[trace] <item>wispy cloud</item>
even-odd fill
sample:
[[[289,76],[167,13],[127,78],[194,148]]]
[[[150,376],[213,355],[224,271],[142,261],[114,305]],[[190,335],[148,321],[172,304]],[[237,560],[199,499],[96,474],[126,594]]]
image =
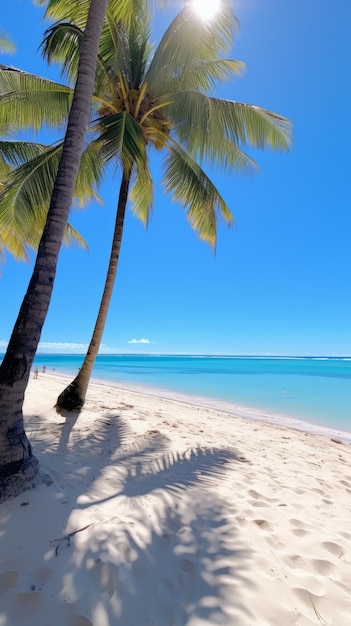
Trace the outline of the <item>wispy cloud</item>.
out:
[[[136,339],[135,338],[133,339],[128,341],[128,344],[149,344],[153,343],[153,342],[146,338]]]
[[[38,351],[44,352],[60,353],[69,354],[73,353],[78,354],[85,354],[88,348],[88,344],[81,343],[65,342],[40,342],[38,347]],[[99,350],[99,354],[115,354],[122,351],[117,347],[110,347],[104,344],[101,344]]]
[[[40,342],[38,346],[38,350],[41,351],[69,353],[82,353],[86,352],[88,345],[89,344],[70,342]]]
[[[67,354],[85,354],[88,348],[88,344],[82,343],[51,341],[53,342],[45,341],[41,341],[38,346],[38,353]],[[128,353],[128,349],[114,346],[114,348],[102,343],[99,350],[99,354],[119,354]],[[127,343],[129,344],[138,345],[148,345],[156,343],[147,338],[138,339],[134,338]],[[5,340],[0,340],[0,352],[5,352],[9,342]]]
[[[46,342],[44,341],[39,343],[38,348],[38,353],[67,354],[85,354],[88,348],[88,344],[83,343],[67,342]],[[99,354],[114,354],[119,353],[124,351],[117,347],[110,347],[102,343],[99,350]],[[8,345],[8,341],[4,340],[0,340],[0,352],[5,351]]]

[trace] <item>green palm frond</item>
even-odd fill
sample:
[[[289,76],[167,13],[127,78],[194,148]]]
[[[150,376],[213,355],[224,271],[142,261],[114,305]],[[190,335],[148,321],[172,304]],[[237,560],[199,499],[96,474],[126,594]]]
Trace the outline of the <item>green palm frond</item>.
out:
[[[82,154],[74,189],[73,203],[75,207],[78,206],[81,208],[85,207],[88,202],[95,200],[101,201],[96,191],[102,182],[104,162],[98,146],[94,142],[90,142],[86,146]]]
[[[13,234],[21,243],[25,242],[30,247],[35,247],[39,240],[45,221],[44,212],[39,209],[39,204],[35,204],[37,196],[33,206],[31,202],[27,202],[26,195],[21,196],[20,175],[24,175],[28,162],[37,164],[43,157],[47,148],[40,144],[3,141],[0,145],[1,160],[8,168],[1,168],[5,175],[1,177],[0,214],[0,230],[4,241],[6,235],[6,242]],[[15,249],[14,256],[21,256]],[[42,189],[44,181],[40,181]],[[25,187],[25,177],[23,177]]]
[[[63,242],[67,247],[72,245],[74,243],[80,247],[87,250],[89,249],[88,243],[86,241],[78,231],[69,223],[67,223],[65,229],[64,237]]]
[[[256,162],[247,154],[230,138],[224,134],[222,125],[217,123],[217,113],[215,103],[213,99],[199,92],[188,91],[178,93],[173,95],[173,102],[166,106],[166,110],[172,120],[173,133],[192,156],[201,162],[205,161],[212,165],[249,173],[258,169]]]
[[[51,146],[32,146],[33,156],[11,171],[6,180],[0,208],[0,217],[2,208],[6,203],[7,195],[10,199],[10,190],[15,190],[16,197],[15,208],[17,208],[26,223],[35,218],[41,223],[46,214],[50,202],[62,149],[62,143]],[[89,145],[82,153],[81,166],[76,180],[73,199],[76,204],[83,206],[90,200],[96,198],[95,188],[97,188],[101,180],[102,164],[100,155],[95,145]]]
[[[53,25],[45,31],[43,40],[40,47],[43,56],[49,64],[56,63],[61,66],[61,75],[73,82],[77,76],[80,52],[80,46],[83,38],[84,32],[74,24],[70,23],[59,23]]]
[[[46,7],[45,18],[54,21],[70,21],[75,23],[81,28],[85,28],[90,5],[90,0],[79,0],[79,2],[72,2],[65,0],[33,0],[34,4]],[[144,4],[144,0],[109,0],[107,11],[108,15],[115,21],[122,20],[128,24],[131,16],[137,12],[142,4]]]
[[[0,53],[11,53],[15,51],[15,47],[9,36],[5,31],[0,28]]]
[[[125,170],[130,171],[132,170],[134,163],[145,160],[145,142],[140,127],[130,114],[123,110],[122,112],[108,116],[100,120],[96,126],[94,131],[99,130],[99,136],[96,143],[100,150],[101,156],[104,162],[120,159]]]
[[[37,248],[45,223],[62,148],[61,144],[50,146],[25,142],[8,142],[0,142],[0,175],[3,171],[0,200],[0,230],[3,239],[6,231],[8,241],[11,234],[15,234],[28,247]],[[102,166],[100,155],[95,145],[89,144],[83,152],[80,169],[76,180],[73,201],[75,205],[82,207],[91,199],[96,199],[96,190],[101,180]],[[64,241],[67,244],[73,241],[86,248],[86,242],[71,224],[67,224]],[[16,257],[21,256],[14,247],[15,239],[10,250]],[[10,168],[15,165],[15,169]]]
[[[213,140],[220,148],[220,141],[225,138],[236,145],[249,146],[261,149],[270,149],[286,151],[290,148],[292,127],[291,122],[283,117],[265,109],[255,106],[208,96],[197,92],[183,92],[174,96],[173,103],[169,108],[172,116],[176,121],[176,127],[179,135],[184,141],[187,137],[191,150],[201,150],[201,145],[205,151]]]
[[[5,171],[6,174],[13,168],[17,167],[44,153],[47,149],[46,145],[40,143],[23,141],[10,141],[2,140],[0,143],[0,153],[3,163],[6,164],[7,169]],[[0,166],[0,180],[3,180],[2,172]]]
[[[255,148],[262,149],[269,149],[281,151],[287,151],[291,148],[292,132],[292,125],[289,120],[275,113],[257,106],[245,104],[233,101],[216,98],[211,98],[211,105],[214,114],[211,116],[210,129],[210,133],[215,126],[218,132],[221,128],[224,134],[230,141],[244,146],[248,145]]]
[[[222,81],[223,77],[224,64],[220,72],[215,63],[212,67],[209,62],[218,61],[219,56],[228,52],[231,48],[234,30],[239,26],[229,3],[224,3],[222,9],[215,20],[208,22],[199,19],[189,6],[185,6],[175,19],[167,30],[156,50],[145,79],[155,95],[179,90],[192,89],[208,90],[212,88],[217,74]],[[232,71],[238,69],[234,64],[231,69]]]
[[[289,149],[291,142],[291,124],[286,118],[256,106],[210,97],[199,92],[190,91],[173,94],[173,102],[168,106],[167,111],[173,121],[173,127],[179,139],[187,148],[192,156],[201,160],[206,159],[209,163],[217,164],[221,167],[252,170],[256,165],[252,158],[244,153],[240,146],[249,146],[262,149],[266,148],[284,151]]]
[[[40,47],[42,52],[42,56],[46,59],[49,64],[56,63],[61,66],[61,72],[62,76],[68,79],[70,84],[74,84],[77,75],[80,52],[80,47],[84,33],[76,24],[61,22],[52,26],[45,31],[43,40]],[[102,95],[105,93],[111,93],[113,86],[109,77],[109,65],[105,63],[99,53],[97,63],[95,93]],[[111,45],[111,40],[109,37],[109,50],[114,49]]]
[[[29,261],[29,246],[22,240],[20,236],[13,227],[0,228],[0,263],[1,263],[5,255],[6,250],[10,252],[15,259],[19,261]]]
[[[16,206],[16,191],[14,187],[8,191],[1,204],[0,217],[0,249],[7,250],[18,260],[25,261],[29,261],[29,248],[37,250],[45,223],[46,217],[46,213],[42,212],[39,216],[29,216],[28,222]],[[72,245],[73,242],[86,249],[88,248],[87,243],[77,230],[69,223],[65,227],[64,240],[65,245]]]
[[[8,174],[11,170],[12,168],[2,155],[1,150],[1,144],[0,146],[0,195],[1,195],[3,187],[4,187],[4,182]]]
[[[132,19],[128,32],[130,63],[130,81],[129,85],[131,89],[139,89],[144,81],[145,71],[152,52],[152,48],[150,40],[150,35],[151,31],[149,14],[147,10],[144,10],[134,15]]]
[[[13,68],[0,65],[0,133],[5,134],[9,129],[13,130],[31,128],[38,130],[45,125],[52,127],[63,127],[68,115],[72,98],[72,88]]]
[[[228,225],[234,224],[234,218],[229,208],[212,182],[200,166],[176,143],[172,142],[169,150],[165,159],[165,169],[163,183],[167,192],[171,194],[173,200],[179,202],[185,210],[189,221],[191,225],[201,239],[208,242],[214,247],[216,243],[218,217],[222,217]]]
[[[143,161],[139,159],[134,168],[132,184],[129,196],[133,213],[147,226],[150,215],[153,209],[154,197],[153,184],[148,161]]]

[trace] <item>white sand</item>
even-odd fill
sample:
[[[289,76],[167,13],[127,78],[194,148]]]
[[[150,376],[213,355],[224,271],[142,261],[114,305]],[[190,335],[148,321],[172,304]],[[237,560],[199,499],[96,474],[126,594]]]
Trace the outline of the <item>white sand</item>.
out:
[[[237,626],[299,626],[316,625],[351,626],[351,444],[334,442],[328,437],[234,417],[208,409],[97,384],[91,386],[86,406],[76,421],[58,416],[52,406],[65,381],[48,373],[29,383],[24,412],[27,433],[41,464],[42,482],[34,489],[0,505],[0,626],[208,626],[214,624]]]

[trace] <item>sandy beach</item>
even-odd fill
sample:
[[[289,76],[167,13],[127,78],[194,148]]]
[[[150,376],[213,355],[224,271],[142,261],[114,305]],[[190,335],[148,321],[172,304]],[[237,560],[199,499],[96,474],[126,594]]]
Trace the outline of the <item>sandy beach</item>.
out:
[[[29,382],[24,408],[26,430],[42,468],[38,486],[0,505],[0,626],[202,626],[215,624],[242,626],[299,626],[318,625],[349,626],[351,622],[351,444],[330,437],[240,418],[210,409],[95,383],[90,386],[86,405],[79,416],[62,417],[52,408],[67,379],[47,373]]]

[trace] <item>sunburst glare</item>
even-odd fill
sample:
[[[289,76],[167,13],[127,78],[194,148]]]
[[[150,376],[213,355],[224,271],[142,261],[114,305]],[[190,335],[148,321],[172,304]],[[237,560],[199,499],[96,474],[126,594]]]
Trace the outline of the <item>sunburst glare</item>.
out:
[[[213,18],[220,8],[221,0],[192,0],[191,4],[192,4],[193,8],[198,15],[203,19],[209,19]]]

